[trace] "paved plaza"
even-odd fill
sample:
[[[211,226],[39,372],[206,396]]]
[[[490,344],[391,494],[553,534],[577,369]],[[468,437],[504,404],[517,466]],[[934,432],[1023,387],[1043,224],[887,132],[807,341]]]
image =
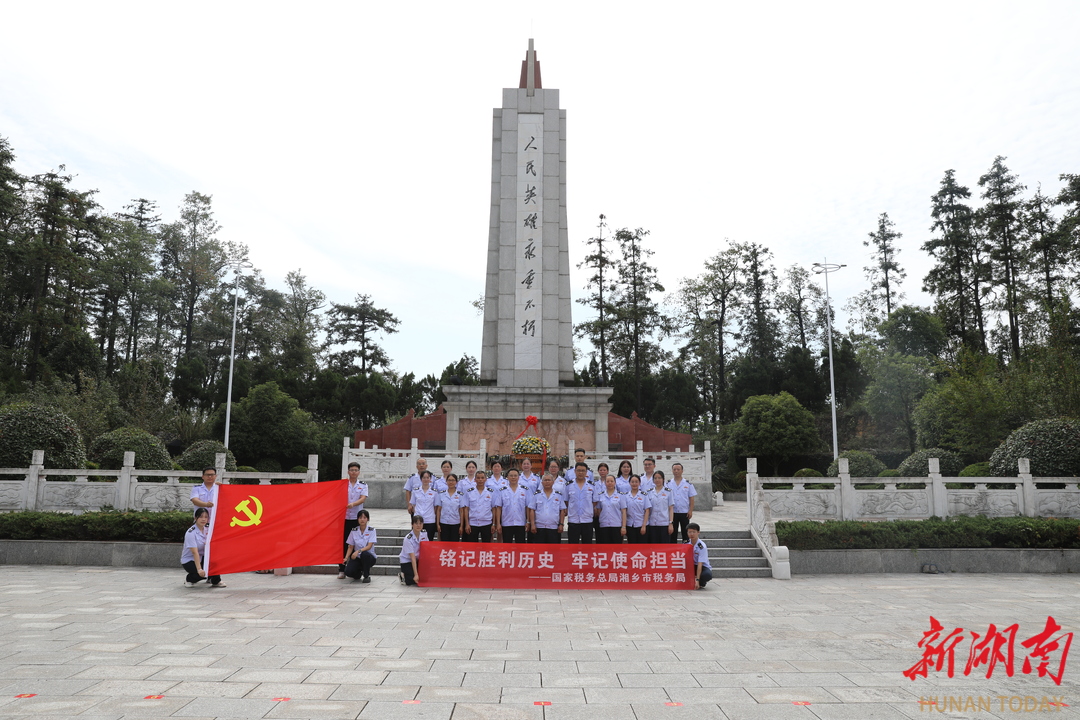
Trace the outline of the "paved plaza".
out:
[[[1062,683],[1021,673],[1021,640],[1039,632],[1050,614],[1068,631],[1080,627],[1080,577],[1058,575],[856,575],[714,581],[705,591],[544,591],[407,588],[384,576],[365,586],[326,575],[273,576],[250,574],[226,576],[227,589],[183,588],[181,570],[73,567],[4,566],[0,602],[0,717],[107,718],[356,718],[424,720],[491,718],[571,719],[666,718],[920,718],[935,710],[925,702],[989,698],[992,710],[939,713],[950,717],[1011,718],[1045,697],[1070,706],[1042,706],[1053,717],[1080,717],[1080,666],[1068,665]],[[957,654],[956,677],[934,672],[913,683],[901,674],[921,657],[917,646],[933,615],[945,625],[985,633],[988,626],[1019,623],[1015,676],[1009,679],[999,666],[991,679],[962,676],[967,644]]]

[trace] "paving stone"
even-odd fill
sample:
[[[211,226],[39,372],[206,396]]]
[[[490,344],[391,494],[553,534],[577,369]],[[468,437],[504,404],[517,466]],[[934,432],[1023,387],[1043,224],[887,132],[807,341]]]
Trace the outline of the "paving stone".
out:
[[[293,718],[305,720],[316,718],[328,720],[352,720],[360,715],[366,703],[358,701],[336,701],[301,699],[294,698],[287,701],[279,702],[263,717],[268,718]]]

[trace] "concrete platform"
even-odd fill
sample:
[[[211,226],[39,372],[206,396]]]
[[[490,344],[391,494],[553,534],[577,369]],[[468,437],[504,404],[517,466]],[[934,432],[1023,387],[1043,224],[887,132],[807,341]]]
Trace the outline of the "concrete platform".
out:
[[[796,582],[756,579],[717,580],[704,591],[532,591],[405,588],[387,576],[363,585],[320,575],[231,575],[224,589],[184,588],[179,569],[5,566],[0,587],[0,718],[406,718],[413,720],[612,718],[780,718],[920,718],[937,707],[989,698],[989,710],[941,713],[952,718],[1012,718],[1047,699],[1069,707],[1043,705],[1047,717],[1078,717],[1080,672],[1069,662],[1059,687],[1049,678],[1022,674],[1023,640],[1041,631],[1049,614],[1070,633],[1080,628],[1080,577],[1027,575],[803,576]],[[983,634],[991,622],[1002,628],[1017,622],[1015,675],[1009,678],[1000,665],[988,680],[985,667],[963,676],[972,631]],[[901,674],[921,659],[920,642],[932,616],[950,630],[964,627],[967,640],[958,647],[955,677],[933,671],[913,682]]]

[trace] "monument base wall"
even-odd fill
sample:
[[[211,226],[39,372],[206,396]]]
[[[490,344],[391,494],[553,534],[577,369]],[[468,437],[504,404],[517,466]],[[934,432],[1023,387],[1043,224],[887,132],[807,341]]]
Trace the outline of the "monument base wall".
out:
[[[570,440],[591,452],[608,452],[608,414],[612,406],[609,400],[613,389],[588,387],[574,388],[524,388],[489,386],[442,386],[447,399],[443,406],[446,412],[446,450],[453,453],[460,447],[470,447],[479,437],[488,439],[488,453],[509,453],[512,440],[525,426],[525,418],[530,415],[539,417],[538,432],[551,443],[555,454],[568,454]],[[480,433],[482,428],[496,431]]]

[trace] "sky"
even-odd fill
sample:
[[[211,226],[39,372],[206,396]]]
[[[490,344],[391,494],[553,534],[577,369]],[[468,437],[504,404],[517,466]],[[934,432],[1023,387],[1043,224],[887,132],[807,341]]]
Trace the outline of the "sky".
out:
[[[576,268],[603,212],[610,228],[646,228],[661,282],[672,292],[730,241],[754,241],[771,249],[778,269],[828,260],[848,265],[829,280],[835,308],[865,288],[869,249],[862,245],[883,211],[895,222],[908,301],[928,305],[920,284],[932,261],[919,248],[930,237],[930,199],[948,168],[978,196],[977,180],[1000,154],[1030,192],[1058,193],[1061,173],[1080,173],[1080,2],[685,2],[664,7],[602,2],[486,3],[68,2],[0,0],[6,30],[0,48],[0,135],[11,141],[19,171],[30,175],[63,166],[111,212],[141,196],[158,202],[164,221],[175,220],[185,193],[211,194],[221,239],[244,243],[270,286],[285,289],[285,273],[298,269],[333,302],[348,303],[362,292],[400,318],[399,332],[383,342],[397,372],[435,373],[465,353],[480,357],[482,321],[470,303],[483,293],[490,195],[491,116],[504,87],[516,87],[529,37],[534,38],[545,88],[558,88],[567,117],[568,204],[573,292],[582,297],[586,273]]]

